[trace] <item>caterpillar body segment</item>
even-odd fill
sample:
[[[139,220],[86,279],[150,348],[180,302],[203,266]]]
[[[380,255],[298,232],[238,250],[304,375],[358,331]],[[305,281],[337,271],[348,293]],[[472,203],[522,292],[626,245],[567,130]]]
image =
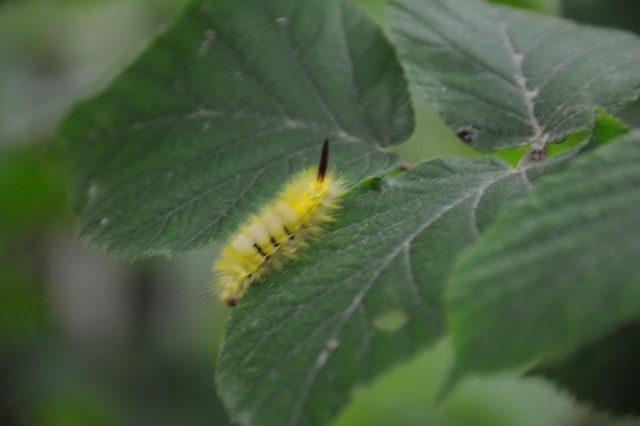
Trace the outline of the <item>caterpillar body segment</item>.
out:
[[[235,306],[252,284],[259,281],[275,269],[279,268],[287,259],[294,258],[302,248],[306,247],[309,241],[323,232],[324,225],[333,220],[335,211],[340,208],[340,197],[345,193],[345,183],[332,171],[327,169],[328,161],[328,139],[323,146],[321,160],[317,170],[307,169],[294,176],[273,201],[265,205],[258,213],[254,215],[234,234],[230,236],[213,267],[215,276],[214,291],[221,302],[230,307]]]

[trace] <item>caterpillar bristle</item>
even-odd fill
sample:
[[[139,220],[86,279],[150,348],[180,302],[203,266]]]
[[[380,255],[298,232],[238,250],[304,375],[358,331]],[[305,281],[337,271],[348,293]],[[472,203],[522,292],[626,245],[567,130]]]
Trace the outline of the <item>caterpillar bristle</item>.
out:
[[[214,282],[214,293],[223,304],[230,307],[235,307],[253,283],[260,282],[263,278],[284,265],[287,260],[297,257],[304,248],[308,247],[311,240],[322,233],[326,224],[335,220],[334,213],[340,206],[340,198],[344,192],[344,182],[328,169],[329,139],[325,139],[317,172],[312,169],[305,170],[294,176],[273,201],[267,204],[256,214],[250,216],[248,221],[229,237],[213,269],[216,275]]]
[[[323,144],[321,157],[318,169],[317,178],[317,182],[323,182],[325,177],[328,165],[328,158],[329,140],[330,139],[326,138]]]

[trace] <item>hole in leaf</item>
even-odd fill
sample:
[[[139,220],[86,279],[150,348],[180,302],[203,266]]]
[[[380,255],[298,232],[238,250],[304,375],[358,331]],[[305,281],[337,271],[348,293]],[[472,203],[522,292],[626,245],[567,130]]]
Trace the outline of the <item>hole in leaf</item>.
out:
[[[462,141],[466,143],[471,143],[475,140],[477,135],[475,130],[474,130],[470,128],[464,128],[459,130],[456,134],[458,138]]]

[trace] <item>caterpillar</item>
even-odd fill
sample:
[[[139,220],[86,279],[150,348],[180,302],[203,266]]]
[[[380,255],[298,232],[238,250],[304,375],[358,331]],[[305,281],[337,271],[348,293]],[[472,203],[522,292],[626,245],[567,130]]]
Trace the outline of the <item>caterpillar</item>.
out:
[[[308,245],[309,240],[323,232],[324,225],[334,220],[334,212],[340,208],[340,198],[345,192],[345,181],[328,168],[329,140],[325,139],[317,172],[312,168],[299,172],[287,183],[273,201],[269,202],[229,237],[213,267],[214,277],[214,292],[222,304],[233,308],[246,293],[251,285],[258,282],[273,271],[283,265],[285,261],[296,257],[300,250]]]

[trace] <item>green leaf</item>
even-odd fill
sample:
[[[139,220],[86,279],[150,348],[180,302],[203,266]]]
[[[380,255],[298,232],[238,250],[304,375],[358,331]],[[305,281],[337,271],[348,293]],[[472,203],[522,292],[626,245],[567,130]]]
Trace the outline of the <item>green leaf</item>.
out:
[[[457,253],[473,242],[503,205],[526,194],[547,169],[515,170],[494,159],[475,160],[437,160],[425,163],[399,176],[366,181],[346,199],[335,223],[318,244],[278,274],[252,288],[233,313],[229,321],[217,377],[219,391],[235,420],[245,424],[318,424],[328,422],[361,385],[370,381],[374,376],[436,341],[443,333],[441,294]],[[561,161],[544,166],[557,168]]]
[[[579,350],[563,360],[535,369],[532,373],[542,375],[553,380],[576,395],[580,399],[588,402],[596,406],[621,415],[640,414],[640,394],[637,390],[640,376],[640,366],[637,361],[640,350],[640,323],[636,322],[626,326],[605,338]]]
[[[640,318],[640,269],[638,265],[640,246],[640,133],[632,133],[575,160],[563,171],[545,179],[529,197],[501,214],[473,248],[462,256],[454,270],[447,296],[447,311],[456,349],[458,372],[487,372],[515,367],[527,363],[558,358],[607,335],[628,322]]]
[[[333,139],[332,159],[338,170],[354,181],[390,167],[395,157],[385,148],[408,138],[413,126],[412,112],[403,74],[390,45],[367,15],[349,1],[215,0],[194,2],[175,23],[152,43],[150,47],[99,96],[76,107],[59,130],[64,155],[73,168],[72,201],[80,216],[80,233],[92,243],[120,255],[134,257],[160,253],[175,254],[210,244],[273,195],[293,172],[317,163],[321,144],[325,137]]]
[[[620,119],[602,112],[600,112],[596,118],[592,134],[587,144],[581,149],[585,152],[602,146],[629,132],[629,127],[624,124]]]
[[[478,0],[392,0],[391,33],[412,85],[418,93],[424,94],[465,142],[484,151],[491,151],[530,144],[538,150],[543,150],[549,144],[560,142],[576,131],[590,128],[597,108],[611,112],[637,97],[640,91],[640,39],[625,32],[582,26],[561,19],[489,4]]]

